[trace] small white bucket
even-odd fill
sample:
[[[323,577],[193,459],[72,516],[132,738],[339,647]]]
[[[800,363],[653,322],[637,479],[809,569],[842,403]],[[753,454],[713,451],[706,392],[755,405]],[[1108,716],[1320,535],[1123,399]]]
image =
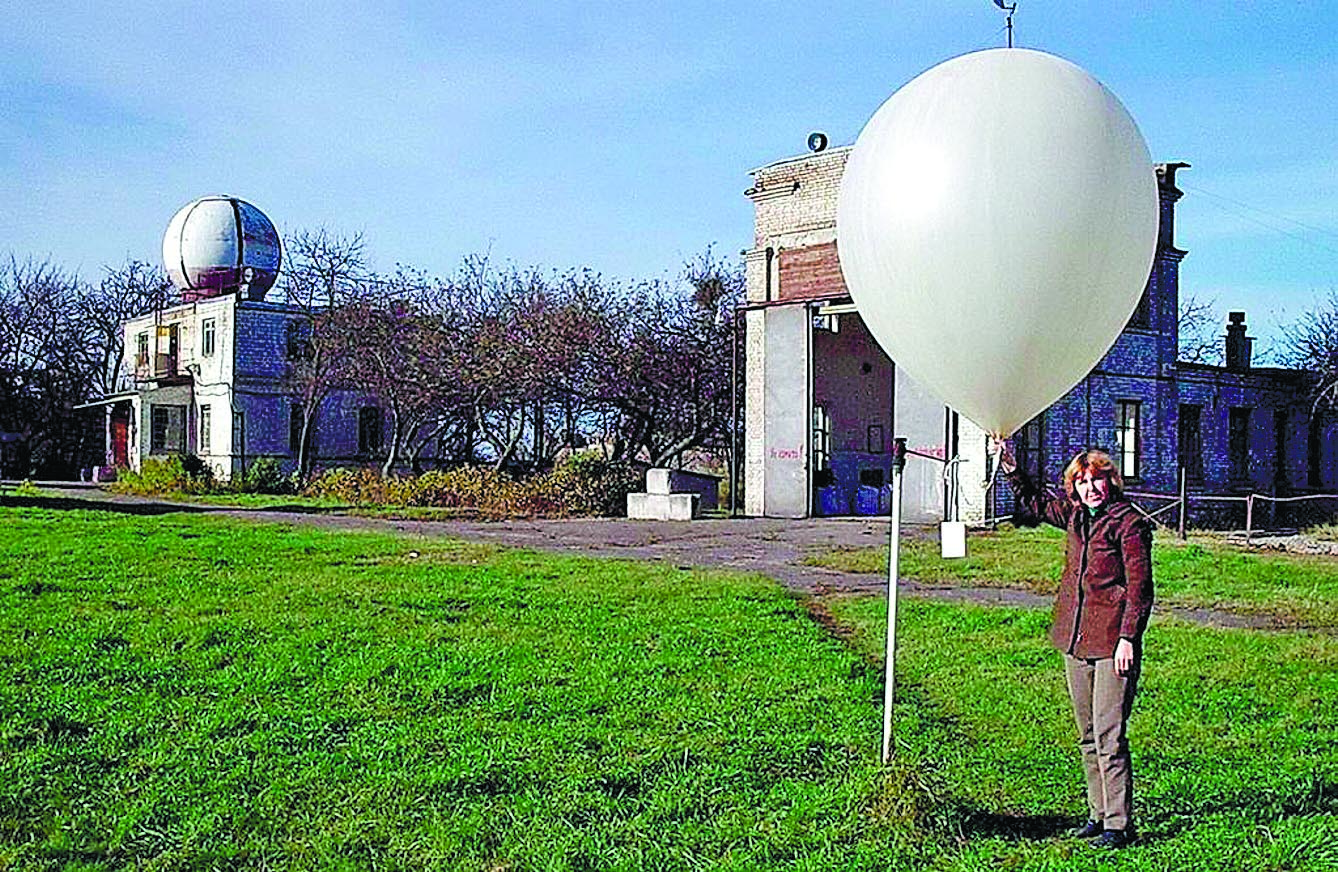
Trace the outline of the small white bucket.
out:
[[[941,556],[946,559],[967,557],[966,530],[966,525],[964,521],[941,522]]]

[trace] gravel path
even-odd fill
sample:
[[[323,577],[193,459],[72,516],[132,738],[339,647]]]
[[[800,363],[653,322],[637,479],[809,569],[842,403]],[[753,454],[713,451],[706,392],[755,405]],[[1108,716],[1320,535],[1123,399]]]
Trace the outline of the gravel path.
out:
[[[152,515],[181,512],[214,514],[254,521],[310,525],[328,529],[388,531],[431,537],[450,537],[514,547],[599,557],[663,562],[683,568],[724,568],[766,575],[801,594],[872,593],[886,590],[886,576],[843,572],[802,563],[808,552],[830,548],[861,548],[882,546],[888,538],[888,522],[884,519],[853,518],[792,520],[772,519],[710,519],[687,522],[630,521],[625,519],[520,520],[499,522],[388,520],[332,513],[301,506],[263,510],[173,502],[112,494],[93,487],[46,483],[42,490],[58,493],[62,505]],[[935,600],[1049,609],[1052,597],[1015,589],[925,584],[902,579],[898,595]],[[1282,629],[1274,618],[1215,610],[1159,606],[1155,611],[1204,625],[1261,629]],[[932,527],[903,527],[904,536],[936,537]],[[7,504],[24,503],[22,498],[8,496]],[[51,505],[51,498],[42,498],[40,505]]]

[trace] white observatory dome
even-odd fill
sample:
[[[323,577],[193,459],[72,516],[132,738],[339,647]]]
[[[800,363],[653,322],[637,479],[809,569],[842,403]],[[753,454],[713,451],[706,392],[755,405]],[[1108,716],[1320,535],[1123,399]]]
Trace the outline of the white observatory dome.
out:
[[[195,200],[180,209],[170,221],[163,242],[163,259],[166,270],[185,301],[240,292],[253,300],[261,300],[276,281],[281,262],[281,245],[275,227],[266,215],[248,202],[225,195],[212,195]]]

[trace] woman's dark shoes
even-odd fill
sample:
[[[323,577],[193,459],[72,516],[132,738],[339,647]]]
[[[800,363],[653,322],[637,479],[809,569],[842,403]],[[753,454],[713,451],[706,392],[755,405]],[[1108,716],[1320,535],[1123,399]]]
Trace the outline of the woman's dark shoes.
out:
[[[1087,822],[1072,831],[1073,837],[1084,839],[1092,838],[1101,835],[1105,832],[1104,826],[1102,822],[1093,820],[1088,820]]]
[[[1135,837],[1132,829],[1118,830],[1103,830],[1103,832],[1091,843],[1095,847],[1109,849],[1117,849],[1126,847],[1134,842]]]

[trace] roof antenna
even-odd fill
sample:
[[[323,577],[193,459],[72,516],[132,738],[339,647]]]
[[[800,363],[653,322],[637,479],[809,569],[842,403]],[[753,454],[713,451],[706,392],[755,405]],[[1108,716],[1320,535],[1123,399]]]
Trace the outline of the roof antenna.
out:
[[[1017,7],[1016,1],[1010,5],[1003,0],[992,0],[996,5],[1007,14],[1006,22],[1007,38],[1007,48],[1013,48],[1013,15]]]

